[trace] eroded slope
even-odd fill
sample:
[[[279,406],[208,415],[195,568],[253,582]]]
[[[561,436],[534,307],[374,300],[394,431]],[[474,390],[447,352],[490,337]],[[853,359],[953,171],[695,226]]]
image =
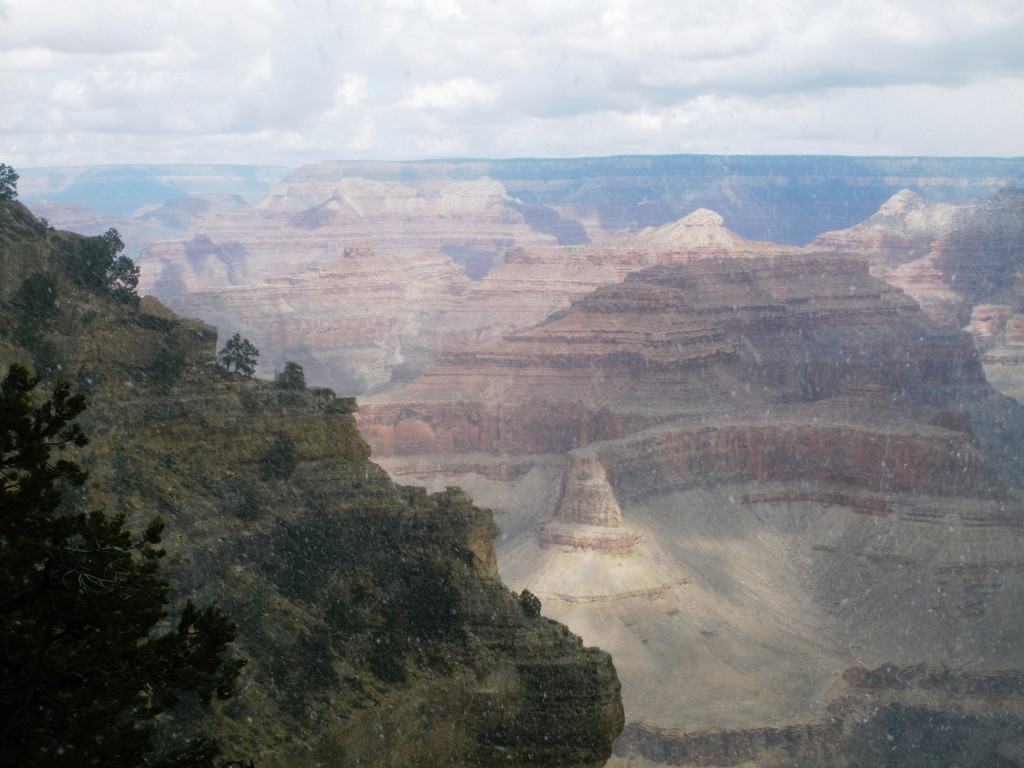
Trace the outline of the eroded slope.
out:
[[[812,732],[827,740],[835,706],[850,693],[844,670],[892,664],[998,673],[1021,669],[1022,513],[1020,499],[1022,408],[988,387],[970,335],[936,326],[906,294],[869,275],[867,262],[814,254],[753,259],[711,259],[647,269],[596,290],[546,322],[476,349],[447,355],[418,381],[364,403],[360,425],[391,473],[425,482],[458,481],[498,508],[500,566],[504,577],[541,595],[547,612],[613,652],[624,686],[627,719],[659,734],[698,734],[724,746],[703,759],[726,760],[734,740],[762,743],[754,755],[767,754],[779,734]],[[621,757],[656,754],[627,739]]]

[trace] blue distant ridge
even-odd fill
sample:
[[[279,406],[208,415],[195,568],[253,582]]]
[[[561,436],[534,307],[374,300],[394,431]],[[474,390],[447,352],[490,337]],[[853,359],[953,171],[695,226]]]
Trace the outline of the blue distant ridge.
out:
[[[816,156],[628,155],[615,157],[546,159],[461,159],[394,162],[325,162],[291,170],[279,166],[141,165],[21,169],[23,202],[85,204],[99,214],[127,216],[144,206],[159,205],[171,199],[203,194],[228,194],[253,202],[286,176],[292,180],[356,177],[416,185],[489,177],[501,182],[531,224],[566,244],[586,241],[582,228],[557,214],[556,206],[591,206],[609,231],[627,231],[671,222],[702,206],[721,213],[727,226],[745,238],[803,246],[823,231],[847,228],[872,215],[893,194],[908,187],[932,202],[971,203],[984,201],[1004,186],[1024,186],[1024,158],[937,158]]]

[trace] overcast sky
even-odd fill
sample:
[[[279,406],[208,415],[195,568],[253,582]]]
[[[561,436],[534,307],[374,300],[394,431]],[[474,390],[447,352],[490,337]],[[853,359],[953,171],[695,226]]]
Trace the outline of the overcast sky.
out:
[[[400,0],[0,0],[0,161],[20,167],[79,164],[192,162],[301,164],[330,159],[408,159],[442,157],[534,157],[666,153],[1024,156],[1024,1],[1007,0]]]

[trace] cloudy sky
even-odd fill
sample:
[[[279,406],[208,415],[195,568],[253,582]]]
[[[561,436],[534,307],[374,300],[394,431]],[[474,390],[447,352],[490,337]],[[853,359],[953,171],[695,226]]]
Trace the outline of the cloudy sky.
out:
[[[19,166],[154,162],[280,163],[291,166],[328,159],[408,159],[438,157],[540,157],[654,153],[778,153],[1003,156],[1024,156],[1024,2],[1016,0],[365,0],[0,0],[0,161]]]

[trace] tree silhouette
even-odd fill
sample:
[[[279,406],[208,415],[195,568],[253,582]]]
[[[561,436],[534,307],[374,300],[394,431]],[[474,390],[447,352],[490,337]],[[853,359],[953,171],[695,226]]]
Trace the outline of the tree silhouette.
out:
[[[218,365],[229,371],[233,369],[237,372],[252,378],[255,374],[259,351],[247,338],[242,338],[239,333],[235,333],[225,344],[218,354]]]
[[[291,361],[287,361],[282,372],[278,373],[275,378],[275,384],[283,389],[300,390],[305,389],[306,385],[303,367],[299,364]]]
[[[17,183],[19,176],[12,167],[4,163],[0,163],[0,200],[10,200],[17,197]]]
[[[170,585],[158,575],[162,521],[157,517],[137,539],[125,527],[125,517],[75,511],[63,492],[84,483],[88,475],[76,462],[52,454],[87,445],[87,438],[75,419],[86,409],[86,400],[65,381],[58,382],[49,399],[37,406],[32,394],[40,379],[14,364],[0,386],[0,765],[75,768],[82,766],[212,766],[220,749],[204,736],[177,745],[169,734],[158,742],[170,745],[158,750],[157,716],[186,697],[207,705],[213,697],[229,698],[244,660],[227,658],[227,645],[235,638],[235,624],[217,608],[201,609],[188,602],[175,628],[158,635],[153,630],[165,618]]]
[[[139,267],[126,255],[118,255],[124,250],[125,245],[118,231],[111,227],[102,235],[84,238],[71,247],[66,257],[71,277],[80,285],[111,296],[121,301],[130,302],[137,301],[138,297],[136,291],[140,275]]]

